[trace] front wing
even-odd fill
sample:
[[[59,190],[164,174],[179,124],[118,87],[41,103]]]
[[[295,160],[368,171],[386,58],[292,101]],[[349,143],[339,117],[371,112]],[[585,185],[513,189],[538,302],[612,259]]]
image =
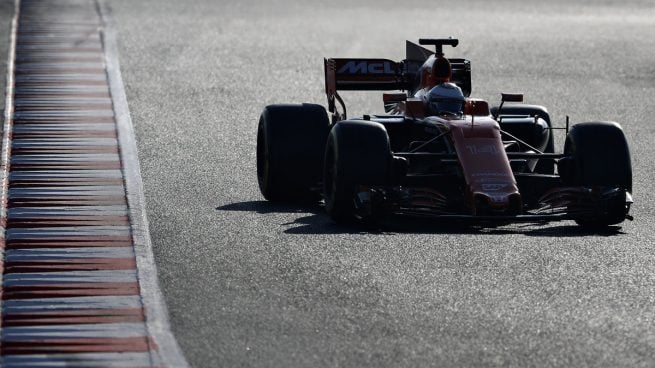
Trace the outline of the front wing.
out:
[[[431,189],[394,187],[394,188],[362,188],[355,196],[355,208],[358,217],[365,218],[375,214],[399,215],[480,223],[540,223],[566,220],[591,221],[617,213],[625,213],[625,219],[632,220],[629,211],[632,201],[632,195],[622,188],[610,188],[564,187],[554,188],[545,193],[531,206],[526,205],[521,214],[490,213],[475,213],[471,206],[467,206],[464,198],[448,196]]]

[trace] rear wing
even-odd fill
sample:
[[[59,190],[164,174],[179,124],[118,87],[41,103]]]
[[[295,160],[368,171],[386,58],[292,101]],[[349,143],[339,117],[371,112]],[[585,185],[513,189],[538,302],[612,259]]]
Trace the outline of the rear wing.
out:
[[[403,63],[399,63],[385,59],[337,58],[324,59],[325,83],[325,91],[327,95],[328,103],[328,109],[333,117],[333,121],[337,121],[346,118],[346,106],[337,92],[341,90],[364,91],[405,90],[409,87],[405,78],[404,67]],[[335,101],[339,102],[343,110],[342,114],[337,114]]]
[[[364,91],[383,90],[406,89],[406,84],[403,77],[403,64],[385,59],[357,59],[331,58],[325,60],[326,86],[326,92],[341,90],[360,90]]]

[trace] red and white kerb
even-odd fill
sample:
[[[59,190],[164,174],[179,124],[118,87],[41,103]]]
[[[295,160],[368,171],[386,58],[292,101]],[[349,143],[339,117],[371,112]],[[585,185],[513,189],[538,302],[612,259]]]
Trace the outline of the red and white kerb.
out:
[[[103,42],[103,21],[93,0],[21,0],[12,44],[7,101],[12,103],[6,114],[3,163],[4,183],[3,219],[2,308],[0,346],[0,365],[7,367],[60,366],[79,367],[157,367],[167,365],[148,327],[146,308],[141,293],[120,148]]]

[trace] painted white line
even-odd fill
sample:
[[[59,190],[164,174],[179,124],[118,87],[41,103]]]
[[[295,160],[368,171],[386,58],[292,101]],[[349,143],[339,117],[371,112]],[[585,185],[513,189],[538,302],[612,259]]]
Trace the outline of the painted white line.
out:
[[[89,258],[127,258],[135,256],[132,247],[94,247],[92,248],[54,248],[10,249],[5,251],[5,262],[56,260],[84,259]]]
[[[18,61],[27,61],[44,59],[46,58],[52,60],[56,59],[65,60],[95,60],[102,59],[95,55],[84,52],[78,52],[70,51],[66,52],[62,51],[55,51],[49,50],[47,51],[34,51],[27,55],[22,55],[17,58]]]
[[[69,104],[104,103],[108,103],[112,101],[107,97],[83,97],[79,96],[67,97],[58,96],[56,97],[21,97],[18,103],[19,105],[28,106],[38,106],[54,104],[55,105],[63,104],[64,105]],[[34,93],[37,95],[39,93]]]
[[[92,110],[93,111],[104,111],[112,109],[99,109],[112,101],[107,97],[83,97],[79,96],[67,97],[58,96],[54,98],[42,97],[37,96],[28,98],[24,97],[17,98],[15,102],[15,107],[28,108],[37,108],[43,111],[49,111],[46,109],[50,108],[54,111],[59,111],[63,110],[70,111],[75,111],[74,107],[85,106],[83,107],[91,112],[90,106],[95,105],[96,109]]]
[[[52,200],[59,199],[63,200],[67,197],[74,196],[120,196],[123,192],[123,188],[120,184],[115,186],[107,187],[102,188],[90,186],[84,187],[84,186],[65,188],[67,187],[61,187],[60,189],[52,188],[45,189],[35,188],[9,189],[10,196],[25,199],[26,196],[32,199],[48,199]]]
[[[23,119],[31,118],[62,117],[66,118],[71,117],[113,117],[113,112],[110,110],[96,110],[92,111],[84,110],[64,110],[60,111],[56,110],[49,111],[22,111],[13,113],[16,120]]]
[[[11,173],[12,180],[24,180],[49,178],[122,178],[122,172],[119,170],[50,170],[47,172],[40,171],[24,171]]]
[[[71,37],[76,39],[78,38],[91,39],[99,40],[99,35],[95,32],[97,28],[93,27],[88,27],[85,31],[71,32],[64,35],[63,32],[55,34],[47,33],[33,32],[31,33],[27,32],[17,38],[21,41],[30,40],[34,39],[39,40],[43,39],[56,41],[57,40],[63,40],[70,41]]]
[[[89,160],[108,159],[114,160],[120,157],[117,153],[62,153],[60,154],[34,154],[12,155],[12,158],[17,157],[24,161],[31,161],[32,157],[34,161],[55,161],[64,160],[65,162],[69,161],[75,161],[75,159],[84,160],[91,159]]]
[[[24,164],[22,165],[28,164],[34,166],[43,166],[46,171],[49,167],[64,166],[70,166],[77,163],[94,162],[114,162],[118,161],[118,154],[107,153],[100,157],[70,157],[70,159],[66,156],[58,155],[54,158],[38,157],[33,158],[26,155],[23,156],[19,155],[12,157],[12,164],[15,165]],[[51,189],[55,189],[55,187],[51,187]],[[69,187],[67,191],[72,189]],[[87,187],[87,190],[92,189]]]
[[[33,70],[34,71],[47,70],[58,71],[61,69],[88,68],[103,68],[104,64],[99,60],[97,61],[85,61],[74,63],[53,63],[52,61],[40,62],[36,61],[32,62],[23,62],[20,66],[16,67],[16,70],[23,71]]]
[[[6,342],[12,341],[41,340],[64,338],[87,338],[92,337],[115,338],[141,337],[148,336],[144,323],[139,322],[137,323],[121,323],[99,324],[76,324],[72,326],[64,325],[23,326],[17,326],[3,327],[2,332],[2,340]]]
[[[6,314],[21,313],[29,313],[77,309],[133,309],[142,307],[141,297],[137,295],[129,296],[102,296],[80,297],[51,298],[35,299],[18,299],[5,301],[3,312]]]
[[[16,88],[15,91],[17,93],[31,93],[35,94],[46,93],[69,93],[73,92],[80,91],[87,93],[92,92],[108,92],[108,87],[104,86],[81,86],[70,85],[66,86],[60,86],[20,87]]]
[[[59,367],[76,368],[137,368],[163,365],[159,360],[153,361],[149,353],[80,353],[76,354],[44,354],[22,355],[7,355],[3,357],[4,368],[55,368]]]
[[[64,216],[68,215],[91,216],[112,215],[114,216],[127,215],[127,207],[124,205],[108,205],[96,206],[92,205],[90,206],[77,206],[73,207],[69,206],[54,206],[42,207],[38,206],[20,207],[13,207],[8,210],[9,215],[13,218],[30,217],[37,216],[42,214],[46,216]]]
[[[54,139],[44,138],[42,139],[18,139],[13,143],[15,147],[24,148],[34,148],[43,147],[50,148],[73,147],[96,146],[116,146],[116,139],[110,138],[103,139],[93,138],[64,138]]]
[[[104,67],[103,61],[99,58],[86,60],[70,61],[70,59],[62,60],[27,59],[23,58],[21,63],[16,66],[16,71],[31,70],[38,70],[52,71],[52,74],[57,74],[61,72],[61,69],[81,69],[78,73],[70,72],[73,74],[88,74],[90,70],[84,70],[90,68],[95,69]],[[51,45],[50,41],[44,39],[43,44]],[[30,50],[29,53],[35,52],[39,52],[39,50]]]
[[[112,131],[116,128],[112,124],[104,123],[86,123],[82,122],[58,123],[22,123],[18,126],[14,127],[14,131],[22,130],[29,131],[35,130],[38,131],[45,131],[50,132],[67,131],[90,130],[101,130]]]
[[[23,131],[55,132],[76,132],[84,130],[103,131],[114,131],[115,127],[111,126],[111,124],[101,123],[68,123],[56,124],[42,123],[40,124],[22,124],[18,127],[14,127],[14,132]]]
[[[7,355],[3,357],[3,363],[5,368],[55,368],[59,367],[76,368],[139,368],[149,366],[160,366],[162,363],[158,361],[151,361],[149,353],[80,353],[78,354],[50,354],[18,355]]]
[[[55,283],[101,282],[116,283],[122,283],[135,282],[137,277],[137,271],[132,269],[126,270],[108,270],[86,271],[41,272],[9,274],[5,275],[5,285],[22,285],[24,281],[28,284]]]
[[[100,74],[84,75],[76,75],[56,74],[50,75],[42,74],[40,75],[20,75],[16,76],[15,80],[22,82],[40,82],[38,83],[47,82],[65,83],[68,82],[79,82],[81,81],[80,85],[82,86],[88,84],[88,82],[98,82],[105,83],[105,76]]]
[[[75,47],[82,47],[93,46],[100,47],[99,39],[98,35],[95,35],[83,32],[68,36],[61,36],[55,37],[34,32],[33,33],[19,37],[20,45],[19,49],[23,47],[41,47],[45,48],[60,47],[66,48]],[[95,32],[95,30],[89,30],[89,32]]]
[[[67,161],[78,161],[80,160],[85,161],[90,160],[94,161],[102,159],[108,159],[115,160],[119,157],[117,153],[82,153],[72,152],[70,153],[46,154],[40,153],[42,154],[34,153],[35,154],[12,155],[12,162],[14,162],[17,157],[21,161],[25,162],[32,161],[41,161],[46,162],[50,161],[59,162],[58,160]]]
[[[21,65],[17,67],[17,70],[30,69],[48,69],[55,68],[53,69],[64,68],[77,68],[100,67],[104,67],[104,63],[102,59],[98,59],[91,61],[49,61],[51,60],[45,61],[36,59],[32,62],[27,62],[21,63]]]
[[[51,228],[44,229],[42,228],[18,228],[6,230],[6,240],[23,239],[32,239],[36,240],[41,239],[55,239],[59,237],[103,236],[127,236],[130,234],[130,230],[129,226],[115,226],[91,226]]]
[[[36,36],[40,38],[34,38],[27,40],[23,38],[19,39],[17,50],[22,51],[58,50],[67,49],[65,50],[76,49],[84,49],[85,51],[95,49],[100,49],[100,44],[97,39],[87,38],[82,34],[77,37],[69,37],[50,40],[48,37]]]
[[[114,105],[116,119],[117,123],[125,177],[127,197],[131,213],[130,217],[134,242],[141,293],[147,313],[147,325],[151,335],[159,346],[159,353],[164,363],[169,366],[182,368],[189,367],[170,329],[167,310],[158,283],[156,265],[154,259],[145,208],[146,209],[137,150],[132,122],[125,93],[119,65],[118,52],[115,29],[109,8],[104,0],[98,0],[102,22],[105,26],[102,31],[110,89]]]

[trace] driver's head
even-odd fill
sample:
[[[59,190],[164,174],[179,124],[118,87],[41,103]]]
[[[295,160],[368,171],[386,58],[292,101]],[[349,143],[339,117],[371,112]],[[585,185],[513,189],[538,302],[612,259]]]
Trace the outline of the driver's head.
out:
[[[435,86],[440,84],[449,82],[451,77],[452,71],[451,64],[447,59],[442,56],[437,56],[432,66],[430,77],[430,85]]]
[[[427,95],[427,99],[428,109],[432,115],[436,115],[449,114],[462,115],[465,99],[461,89],[453,83],[442,83],[432,88]]]

